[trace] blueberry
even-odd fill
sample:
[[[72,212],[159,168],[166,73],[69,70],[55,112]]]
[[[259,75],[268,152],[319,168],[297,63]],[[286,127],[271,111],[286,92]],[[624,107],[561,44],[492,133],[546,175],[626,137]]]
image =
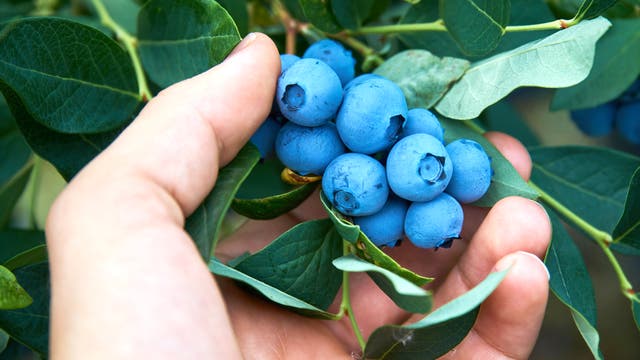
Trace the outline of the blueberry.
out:
[[[312,58],[321,60],[329,65],[334,70],[341,80],[342,85],[346,84],[354,78],[355,72],[355,60],[351,52],[346,49],[339,42],[329,39],[325,39],[314,43],[310,46],[307,49],[303,55],[303,58]]]
[[[462,227],[464,215],[461,205],[452,197],[446,193],[442,193],[433,200],[426,202],[415,202],[410,205],[407,211],[404,228],[407,237],[415,246],[423,248],[428,248],[449,247],[454,239],[459,238]]]
[[[353,220],[373,243],[378,246],[387,246],[392,247],[404,236],[404,221],[409,203],[403,199],[390,195],[383,208],[379,211],[371,215],[366,216],[354,217]]]
[[[442,142],[444,142],[444,130],[436,116],[429,110],[422,108],[415,108],[408,111],[407,118],[402,129],[402,136],[406,136],[414,134],[421,133],[432,135]]]
[[[322,179],[322,190],[333,206],[343,214],[353,216],[364,216],[373,214],[381,210],[390,194],[384,168],[381,163],[369,156],[357,153],[347,153],[337,157],[327,166]]]
[[[345,152],[345,148],[340,139],[334,124],[330,123],[315,127],[306,127],[289,122],[282,127],[277,136],[275,143],[275,149],[277,156],[284,165],[301,175],[307,175],[311,174],[322,175],[327,165],[334,159]]]
[[[411,201],[428,201],[438,196],[446,188],[450,181],[453,168],[452,162],[443,144],[436,138],[427,134],[414,134],[403,138],[394,145],[389,153],[386,163],[387,173],[390,188],[398,196]]]
[[[352,151],[367,154],[372,154],[390,148],[399,138],[401,128],[408,111],[404,95],[399,87],[389,80],[381,78],[371,78],[350,88],[345,94],[343,102],[336,119],[339,134],[347,147]]]
[[[280,75],[277,86],[276,99],[283,115],[291,121],[304,126],[319,126],[334,118],[342,100],[342,88],[339,78],[331,68],[320,60],[312,59],[303,59],[296,62],[286,71]]]
[[[492,172],[491,165],[491,160],[482,147],[478,142],[468,139],[459,139],[448,144],[445,148],[451,159],[453,166],[453,172],[449,183],[445,190],[449,194],[462,203],[470,203],[480,199],[487,191],[491,183]]]
[[[634,144],[640,144],[640,100],[628,103],[620,106],[617,111],[615,119],[615,123],[617,130],[625,139]]]
[[[275,140],[282,125],[282,124],[270,115],[261,125],[251,137],[250,140],[259,150],[263,159],[271,157],[275,151]]]
[[[571,111],[570,116],[579,129],[585,134],[593,137],[609,135],[613,129],[616,110],[616,106],[612,101],[592,108],[590,108]]]
[[[377,79],[384,78],[381,76],[376,74],[370,73],[366,73],[368,74],[363,74],[356,77],[345,85],[344,88],[345,93],[351,89],[351,88],[364,82],[371,79],[374,79],[379,78]]]
[[[296,62],[300,60],[300,57],[297,56],[292,54],[282,54],[280,55],[281,65],[281,73],[285,72],[288,69]]]

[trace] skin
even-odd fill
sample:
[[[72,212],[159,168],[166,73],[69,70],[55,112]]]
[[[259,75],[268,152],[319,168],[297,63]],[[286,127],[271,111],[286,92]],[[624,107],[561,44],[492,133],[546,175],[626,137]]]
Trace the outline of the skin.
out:
[[[51,354],[54,359],[182,358],[261,359],[299,358],[346,359],[360,352],[348,321],[324,321],[306,318],[284,310],[240,288],[229,280],[212,277],[182,225],[214,185],[218,169],[231,160],[269,112],[280,66],[277,49],[265,35],[249,35],[224,63],[202,74],[168,88],[154,98],[118,139],[74,178],[52,207],[46,227],[51,265],[52,296],[51,321]],[[436,252],[415,250],[409,243],[387,251],[403,265],[438,279],[431,285],[436,308],[477,284],[491,271],[512,267],[505,280],[483,305],[473,330],[446,358],[527,358],[536,340],[547,302],[548,276],[539,258],[543,256],[550,238],[550,224],[543,209],[530,200],[507,197],[490,210],[467,207],[463,241],[455,241],[453,248]],[[269,222],[251,221],[219,245],[218,256],[226,260],[248,250],[255,251],[296,222],[323,215],[315,196],[293,212]],[[417,320],[396,307],[366,276],[352,275],[352,304],[365,337],[383,323],[402,323]],[[532,164],[522,145],[504,134],[486,134],[527,179]]]

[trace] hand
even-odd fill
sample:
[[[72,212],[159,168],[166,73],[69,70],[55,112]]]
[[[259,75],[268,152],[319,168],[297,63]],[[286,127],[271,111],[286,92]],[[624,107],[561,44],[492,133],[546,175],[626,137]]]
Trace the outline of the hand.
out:
[[[191,240],[183,229],[184,221],[213,187],[218,169],[231,160],[269,112],[279,69],[277,49],[265,35],[249,35],[224,63],[204,73],[166,89],[153,99],[115,142],[76,176],[52,206],[46,228],[50,254],[52,291],[51,326],[51,353],[53,358],[134,358],[150,357],[159,358],[347,358],[358,349],[348,321],[324,321],[305,318],[282,309],[236,287],[230,280],[213,279]],[[538,257],[543,256],[550,237],[550,226],[544,210],[532,201],[508,197],[488,211],[467,206],[463,241],[456,241],[451,249],[438,251],[417,251],[407,242],[388,253],[416,272],[439,278],[432,285],[436,307],[469,289],[493,270],[513,266],[501,286],[485,301],[473,331],[448,357],[490,356],[526,358],[534,345],[545,310],[548,288],[547,274]],[[294,212],[267,223],[252,221],[219,246],[219,257],[229,258],[248,250],[257,250],[294,223],[319,215],[316,196]],[[399,310],[366,276],[352,275],[352,304],[365,336],[382,324],[412,321],[408,314]],[[526,178],[532,166],[525,150],[513,138],[497,133],[487,135]]]

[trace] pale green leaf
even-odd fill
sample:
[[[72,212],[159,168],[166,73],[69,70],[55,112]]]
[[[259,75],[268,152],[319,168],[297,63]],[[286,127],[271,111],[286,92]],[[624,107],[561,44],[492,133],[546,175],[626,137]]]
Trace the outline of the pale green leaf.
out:
[[[443,116],[456,119],[471,119],[476,117],[487,107],[503,98],[516,88],[526,86],[557,88],[574,85],[586,78],[592,66],[596,42],[610,26],[610,22],[603,17],[592,20],[584,21],[567,29],[559,31],[543,39],[526,44],[510,51],[499,54],[473,64],[463,76],[443,97],[435,108]]]
[[[10,310],[23,308],[28,306],[34,301],[25,290],[21,287],[13,273],[4,266],[0,265],[0,310]]]

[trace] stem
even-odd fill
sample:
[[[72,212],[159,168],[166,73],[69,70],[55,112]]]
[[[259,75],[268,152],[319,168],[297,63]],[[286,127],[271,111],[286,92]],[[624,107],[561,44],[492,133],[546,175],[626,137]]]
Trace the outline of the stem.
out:
[[[296,36],[300,29],[300,25],[298,21],[292,17],[286,9],[279,0],[275,0],[273,3],[274,9],[276,13],[284,27],[286,31],[285,46],[285,52],[288,54],[295,54],[296,50]]]
[[[580,217],[562,204],[531,181],[527,183],[540,194],[540,199],[583,231],[598,244],[611,264],[618,278],[621,290],[624,296],[632,300],[637,299],[637,296],[634,291],[632,285],[626,276],[620,264],[610,248],[612,242],[612,238],[610,234],[595,227]]]
[[[346,31],[347,35],[382,34],[399,33],[425,32],[429,31],[436,32],[441,32],[448,31],[442,18],[435,21],[426,23],[402,24],[379,26],[362,27],[356,30]],[[560,19],[544,23],[525,25],[520,25],[506,26],[503,32],[518,32],[529,31],[552,30],[564,29],[577,24],[580,20],[575,18],[570,20]]]
[[[111,17],[103,3],[102,0],[91,0],[96,9],[103,25],[111,29],[115,34],[117,39],[123,44],[131,59],[134,69],[139,87],[139,94],[143,101],[149,101],[153,96],[148,86],[142,65],[136,49],[137,45],[137,38],[131,35],[116,22]]]
[[[345,271],[343,273],[342,296],[341,309],[340,313],[346,312],[350,320],[351,326],[360,346],[363,353],[365,348],[366,343],[355,318],[351,304],[350,299],[350,293],[349,272]],[[343,240],[343,252],[346,256],[350,251],[348,242]]]

